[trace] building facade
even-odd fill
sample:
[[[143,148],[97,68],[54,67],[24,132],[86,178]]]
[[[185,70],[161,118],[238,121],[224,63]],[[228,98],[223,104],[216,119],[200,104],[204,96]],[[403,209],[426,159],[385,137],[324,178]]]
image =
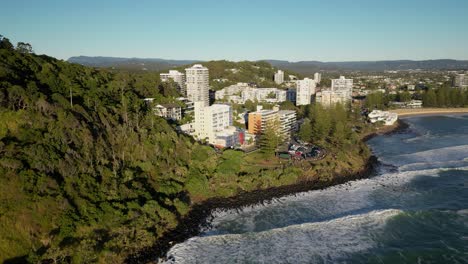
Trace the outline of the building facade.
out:
[[[193,126],[196,138],[200,140],[206,140],[211,144],[223,147],[230,147],[238,143],[235,139],[238,135],[237,129],[232,127],[232,111],[231,106],[222,104],[214,104],[210,106],[205,106],[203,102],[195,102],[195,118]]]
[[[170,80],[171,78],[178,86],[178,91],[184,96],[186,96],[186,78],[185,74],[180,72],[176,70],[170,70],[169,73],[161,73],[160,75],[161,81],[166,82]]]
[[[292,110],[280,110],[282,111],[278,111],[279,121],[280,126],[279,131],[285,139],[290,139],[293,132],[298,130],[297,129],[297,123],[296,112]]]
[[[291,110],[284,110],[280,111],[276,110],[264,110],[261,106],[257,106],[257,111],[249,113],[248,120],[248,133],[251,134],[258,135],[262,133],[268,124],[272,124],[277,123],[278,127],[276,131],[284,138],[291,138],[292,132],[297,130],[296,112]]]
[[[296,104],[297,106],[302,105],[308,105],[312,102],[312,97],[315,93],[316,84],[315,80],[307,78],[303,79],[305,80],[301,80],[297,81],[296,98]]]
[[[280,70],[278,70],[276,74],[275,72],[274,79],[275,83],[280,84],[282,84],[284,81],[284,71]]]
[[[205,106],[209,106],[209,70],[205,67],[200,64],[196,64],[189,68],[185,69],[186,71],[186,85],[187,97],[190,101],[194,102],[203,102]]]
[[[314,79],[316,83],[316,84],[320,84],[321,80],[321,73],[315,73],[314,75]]]
[[[463,88],[467,88],[468,86],[468,74],[464,73],[465,74],[456,74],[453,80],[453,86],[456,87]]]
[[[331,87],[332,91],[347,91],[351,94],[352,94],[353,86],[353,79],[346,79],[343,75],[342,77],[341,75],[339,79],[332,79],[331,82]]]
[[[176,120],[180,120],[182,117],[182,111],[180,106],[176,104],[163,104],[159,105],[156,105],[154,109],[155,113],[159,116],[167,119]]]

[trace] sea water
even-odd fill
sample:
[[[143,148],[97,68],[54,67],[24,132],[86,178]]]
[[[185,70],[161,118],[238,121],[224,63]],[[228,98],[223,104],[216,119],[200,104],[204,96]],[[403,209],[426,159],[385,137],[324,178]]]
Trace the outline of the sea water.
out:
[[[318,191],[312,191],[275,199],[269,203],[256,205],[236,210],[214,212],[214,217],[210,221],[211,227],[202,231],[201,235],[173,246],[167,255],[167,263],[468,263],[468,115],[432,116],[406,118],[409,128],[398,133],[373,138],[368,143],[381,163],[374,177],[356,181]]]

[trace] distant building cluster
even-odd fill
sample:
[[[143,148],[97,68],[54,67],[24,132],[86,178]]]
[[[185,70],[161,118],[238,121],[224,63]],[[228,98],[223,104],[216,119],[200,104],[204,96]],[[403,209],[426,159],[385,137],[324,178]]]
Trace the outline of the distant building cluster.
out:
[[[229,86],[215,92],[215,99],[240,104],[245,104],[245,102],[249,100],[253,102],[257,101],[260,103],[264,102],[269,103],[278,103],[286,101],[287,97],[287,91],[276,88],[255,88],[249,84],[243,83],[237,83],[239,84]]]
[[[274,82],[289,88],[258,88],[256,84],[244,83],[239,83],[231,85],[210,94],[209,87],[209,69],[200,64],[196,64],[189,68],[185,69],[185,74],[175,70],[160,74],[161,80],[166,82],[171,80],[178,85],[177,89],[184,97],[178,98],[178,103],[153,105],[153,109],[157,115],[167,119],[177,121],[188,115],[193,115],[193,119],[187,124],[179,125],[178,130],[191,135],[197,139],[222,148],[245,145],[247,138],[252,138],[264,132],[269,125],[274,125],[274,131],[284,139],[289,139],[298,127],[296,112],[292,110],[279,110],[278,104],[271,110],[264,109],[259,104],[256,111],[252,112],[236,113],[236,123],[247,124],[247,130],[233,126],[233,110],[229,103],[244,104],[248,101],[259,103],[279,104],[288,100],[299,106],[311,104],[314,100],[325,105],[331,105],[335,103],[344,103],[350,101],[353,85],[353,80],[342,76],[338,79],[332,81],[331,89],[316,92],[317,86],[321,81],[321,73],[315,73],[313,78],[299,79],[295,76],[290,75],[287,83],[284,79],[284,71],[278,70],[274,76]],[[225,102],[210,105],[210,95],[214,100]],[[224,82],[224,79],[218,79],[217,82]],[[151,97],[144,100],[151,101]]]

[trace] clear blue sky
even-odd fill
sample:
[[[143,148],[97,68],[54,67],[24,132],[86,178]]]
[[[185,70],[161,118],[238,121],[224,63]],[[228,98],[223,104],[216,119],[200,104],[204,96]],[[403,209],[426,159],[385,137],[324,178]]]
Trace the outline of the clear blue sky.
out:
[[[441,58],[468,59],[468,0],[446,0],[442,1],[426,0],[284,0],[280,1],[272,0],[152,0],[3,0],[0,6],[0,33],[15,42],[21,41],[31,43],[35,51],[63,59],[76,55],[208,60],[213,59],[246,60],[267,59],[339,61],[398,59],[437,59]]]

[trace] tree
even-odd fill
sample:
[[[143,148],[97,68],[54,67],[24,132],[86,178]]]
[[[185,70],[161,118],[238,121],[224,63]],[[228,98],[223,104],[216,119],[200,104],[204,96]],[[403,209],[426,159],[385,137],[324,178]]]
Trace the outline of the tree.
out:
[[[1,35],[0,36],[0,49],[13,50],[14,50],[14,46],[11,43],[9,39]]]
[[[429,91],[424,94],[422,100],[423,98],[423,105],[426,107],[436,107],[437,105],[437,99],[436,94],[433,89],[430,89]]]
[[[19,42],[17,44],[16,50],[21,53],[33,53],[33,51],[32,47],[29,43]]]
[[[278,130],[279,126],[279,121],[277,120],[272,120],[267,122],[266,122],[265,126],[262,131],[259,137],[259,143],[263,153],[267,156],[270,157],[274,155],[277,147],[281,144],[283,140],[282,135],[280,135]]]
[[[300,139],[306,142],[307,142],[311,141],[312,137],[312,127],[311,122],[310,120],[306,118],[301,126],[298,134]]]
[[[401,102],[407,102],[411,100],[411,94],[409,92],[405,91],[406,92],[402,92],[398,93],[398,101]]]

